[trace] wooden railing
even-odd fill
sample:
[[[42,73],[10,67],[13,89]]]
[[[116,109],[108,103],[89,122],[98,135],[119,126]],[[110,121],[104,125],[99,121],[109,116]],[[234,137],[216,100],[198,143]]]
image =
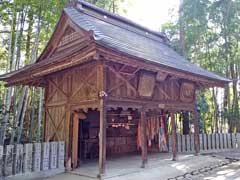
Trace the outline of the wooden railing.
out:
[[[34,178],[34,173],[36,174],[43,171],[49,171],[58,169],[65,170],[64,165],[64,158],[65,146],[64,142],[47,142],[43,143],[23,144],[12,145],[0,146],[0,177],[7,176],[9,177],[15,175],[31,174]]]
[[[237,134],[231,133],[226,133],[220,134],[217,133],[213,134],[199,134],[199,139],[200,143],[199,144],[200,148],[200,152],[219,150],[223,150],[228,149],[239,148],[240,150],[240,133],[235,133]],[[186,135],[177,134],[177,151],[180,152],[194,152],[194,134]],[[172,149],[171,144],[171,136],[170,134],[168,138],[169,142],[169,151],[171,152]]]

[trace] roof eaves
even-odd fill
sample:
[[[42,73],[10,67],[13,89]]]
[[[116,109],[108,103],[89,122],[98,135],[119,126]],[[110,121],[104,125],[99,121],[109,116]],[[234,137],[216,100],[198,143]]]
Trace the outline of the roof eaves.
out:
[[[124,54],[129,56],[133,56],[133,58],[138,58],[136,59],[143,60],[145,62],[149,63],[153,63],[159,66],[169,68],[174,70],[177,71],[185,73],[190,74],[193,76],[199,76],[199,77],[213,81],[217,81],[216,84],[222,83],[225,84],[232,82],[232,80],[221,76],[219,75],[204,69],[202,67],[198,67],[214,75],[216,77],[211,77],[207,75],[203,75],[195,73],[188,71],[187,71],[177,68],[166,65],[155,61],[151,61],[147,59],[143,59],[137,56],[134,56],[125,52],[122,51],[116,48],[111,47],[103,41],[96,41],[97,44],[108,49],[110,49],[119,53]],[[194,63],[193,65],[195,65]]]

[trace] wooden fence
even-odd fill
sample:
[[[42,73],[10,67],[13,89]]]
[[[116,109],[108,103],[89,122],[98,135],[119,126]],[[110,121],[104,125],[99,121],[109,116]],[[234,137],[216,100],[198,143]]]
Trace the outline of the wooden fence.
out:
[[[240,149],[240,133],[234,134],[227,133],[219,134],[220,133],[217,133],[213,134],[199,134],[199,138],[200,152],[213,151],[237,148]],[[177,134],[177,151],[180,152],[194,152],[194,134],[186,135]],[[169,151],[173,150],[172,149],[171,144],[171,136],[170,134],[168,138],[169,142]]]
[[[44,143],[22,144],[12,145],[0,146],[0,177],[7,176],[26,174],[32,173],[32,174],[43,171],[58,169],[64,169],[64,158],[65,146],[64,142],[46,142]]]

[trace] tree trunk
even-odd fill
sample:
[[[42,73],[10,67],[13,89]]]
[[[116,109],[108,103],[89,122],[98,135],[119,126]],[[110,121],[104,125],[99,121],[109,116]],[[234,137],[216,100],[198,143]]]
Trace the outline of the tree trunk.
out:
[[[43,88],[40,87],[39,90],[40,92],[39,97],[39,101],[38,114],[37,133],[37,142],[40,142],[41,138],[41,132],[42,118],[42,114],[43,102],[44,92]]]
[[[26,88],[25,93],[24,100],[22,105],[22,109],[19,123],[17,138],[17,143],[20,143],[22,134],[24,120],[25,114],[27,108],[28,96],[28,89],[27,87],[23,87]]]

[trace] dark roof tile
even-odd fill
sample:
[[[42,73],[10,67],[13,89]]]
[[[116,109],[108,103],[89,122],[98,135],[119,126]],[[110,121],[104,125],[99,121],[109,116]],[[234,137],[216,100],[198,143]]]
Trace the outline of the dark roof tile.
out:
[[[92,30],[94,32],[95,40],[99,43],[110,48],[118,51],[124,53],[146,60],[166,66],[172,68],[190,73],[212,79],[229,82],[230,80],[214,73],[208,71],[190,62],[181,56],[171,48],[167,44],[162,41],[162,35],[151,33],[153,32],[142,28],[142,26],[138,26],[130,23],[131,29],[125,27],[118,23],[118,21],[123,21],[122,19],[116,18],[111,15],[111,17],[115,22],[104,20],[103,14],[102,14],[102,18],[95,14],[89,11],[95,11],[95,6],[91,5],[90,10],[88,9],[69,7],[64,9],[65,13],[69,16],[72,21],[80,27],[88,31]],[[106,12],[103,10],[101,10],[101,14],[102,13]],[[148,32],[143,35],[144,32]],[[153,38],[152,36],[157,36]],[[134,27],[136,30],[135,32]],[[109,13],[106,14],[109,15]]]

